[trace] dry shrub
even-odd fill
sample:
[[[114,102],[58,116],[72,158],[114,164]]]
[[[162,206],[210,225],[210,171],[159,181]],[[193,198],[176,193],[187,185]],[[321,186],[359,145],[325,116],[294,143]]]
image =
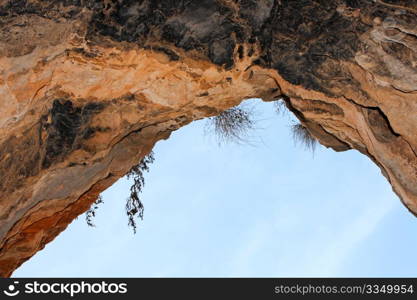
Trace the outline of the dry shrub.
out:
[[[300,123],[292,126],[292,132],[293,138],[296,144],[298,143],[303,144],[305,148],[314,152],[316,148],[318,142],[317,141],[312,135],[306,127]]]
[[[255,122],[251,117],[251,113],[242,108],[235,107],[222,112],[220,115],[210,118],[211,123],[214,132],[218,138],[220,142],[245,142],[245,138],[250,130],[254,129]]]

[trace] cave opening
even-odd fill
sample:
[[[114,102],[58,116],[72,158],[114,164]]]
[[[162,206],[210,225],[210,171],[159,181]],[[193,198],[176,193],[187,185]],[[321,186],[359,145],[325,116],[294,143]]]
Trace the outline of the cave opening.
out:
[[[372,252],[375,246],[387,242],[379,236],[395,240],[395,232],[386,229],[386,219],[392,222],[392,215],[401,214],[405,224],[396,224],[397,228],[412,230],[412,220],[376,167],[368,158],[355,151],[338,153],[319,145],[314,153],[295,145],[291,128],[299,122],[290,114],[276,114],[276,104],[252,99],[238,106],[250,111],[256,124],[245,138],[247,142],[230,143],[220,142],[210,131],[207,119],[194,122],[174,132],[168,140],[159,142],[154,148],[155,160],[146,176],[146,186],[141,196],[145,207],[144,220],[138,222],[137,234],[133,235],[127,227],[123,201],[128,197],[131,182],[124,177],[102,194],[104,200],[94,220],[96,228],[87,228],[84,217],[79,217],[64,232],[15,272],[15,277],[29,274],[55,276],[106,276],[234,276],[306,276],[311,275],[334,276],[358,274],[364,258],[370,259],[367,272],[372,273]],[[65,246],[74,249],[64,260],[58,255]],[[95,258],[98,251],[101,257],[99,261]],[[408,242],[416,243],[410,235]]]

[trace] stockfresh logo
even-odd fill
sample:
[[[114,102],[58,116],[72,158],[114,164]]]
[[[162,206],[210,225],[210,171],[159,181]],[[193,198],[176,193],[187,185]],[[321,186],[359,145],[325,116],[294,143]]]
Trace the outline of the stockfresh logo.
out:
[[[27,282],[20,284],[20,290],[18,287],[20,281],[14,281],[13,284],[9,284],[5,290],[3,291],[6,296],[13,297],[21,294],[32,295],[41,294],[45,295],[50,294],[55,294],[68,295],[71,297],[84,294],[127,294],[127,283],[109,283],[105,281],[95,282],[87,282],[83,281],[79,282],[42,282],[35,280],[33,281]]]
[[[19,294],[20,292],[17,288],[18,283],[19,285],[19,281],[14,281],[13,284],[8,285],[7,289],[6,289],[3,291],[5,295],[12,297],[13,297]]]

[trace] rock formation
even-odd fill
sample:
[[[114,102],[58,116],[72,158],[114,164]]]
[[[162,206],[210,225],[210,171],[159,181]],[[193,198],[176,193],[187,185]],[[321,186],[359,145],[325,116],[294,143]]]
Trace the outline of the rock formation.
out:
[[[216,115],[248,98],[260,98],[267,102],[283,98],[287,106],[320,143],[337,151],[355,149],[371,158],[379,167],[407,208],[416,215],[417,208],[417,0],[77,0],[0,0],[0,225],[0,275],[8,277],[20,265],[52,240],[76,217],[87,210],[100,193],[125,174],[147,154],[158,140],[168,138],[171,132],[195,120]]]

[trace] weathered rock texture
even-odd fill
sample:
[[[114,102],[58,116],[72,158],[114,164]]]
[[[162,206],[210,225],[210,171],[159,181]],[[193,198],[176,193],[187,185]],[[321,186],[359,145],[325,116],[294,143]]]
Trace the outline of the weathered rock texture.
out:
[[[355,149],[370,157],[380,168],[408,209],[417,214],[417,1],[413,0],[171,0],[0,0],[0,275],[7,276],[59,234],[77,216],[85,211],[101,192],[122,176],[146,154],[158,140],[168,138],[171,132],[195,120],[218,114],[248,98],[261,98],[266,101],[284,98],[287,106],[322,144],[338,151]]]

